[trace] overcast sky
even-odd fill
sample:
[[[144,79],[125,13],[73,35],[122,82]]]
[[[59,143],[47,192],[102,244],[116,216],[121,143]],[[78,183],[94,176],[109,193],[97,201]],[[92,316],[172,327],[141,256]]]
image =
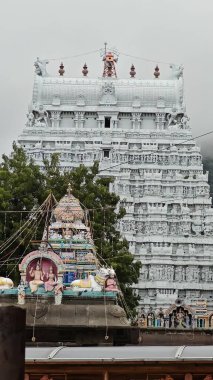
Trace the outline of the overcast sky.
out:
[[[154,60],[154,62],[145,61],[120,54],[117,69],[119,77],[129,77],[130,64],[134,63],[138,77],[147,79],[153,77],[153,70],[156,62],[166,62],[183,63],[184,68],[185,91],[187,111],[191,119],[191,123],[194,136],[213,130],[213,0],[107,0],[9,0],[1,2],[0,23],[0,49],[1,59],[0,82],[0,111],[1,125],[0,154],[11,152],[12,141],[17,139],[23,128],[26,121],[26,114],[32,95],[34,72],[33,64],[37,56],[41,58],[53,59],[48,66],[48,71],[52,74],[56,74],[62,57],[68,57],[79,54],[83,56],[76,58],[63,59],[67,76],[81,76],[82,65],[87,61],[90,77],[100,76],[102,72],[102,62],[98,52],[89,55],[85,53],[101,49],[106,40],[110,47],[116,47],[119,52],[129,55]],[[202,146],[203,154],[206,150],[211,151],[213,140],[213,134],[204,139],[200,139],[196,142]],[[169,73],[168,65],[159,63],[162,79],[167,78]]]

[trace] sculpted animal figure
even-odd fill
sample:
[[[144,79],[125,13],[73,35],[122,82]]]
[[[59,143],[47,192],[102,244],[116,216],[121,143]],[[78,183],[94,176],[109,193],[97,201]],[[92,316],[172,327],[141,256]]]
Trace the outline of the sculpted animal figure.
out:
[[[171,64],[170,67],[172,70],[172,76],[174,79],[178,79],[182,77],[183,75],[184,66],[183,65],[179,65]]]
[[[34,64],[35,68],[35,73],[40,76],[48,76],[46,68],[46,65],[50,62],[46,60],[40,60],[38,56],[37,59]]]
[[[0,290],[5,289],[9,289],[13,288],[14,285],[12,280],[10,278],[0,277]]]
[[[95,276],[91,275],[90,274],[87,280],[83,280],[81,279],[72,281],[71,285],[72,290],[77,291],[82,290],[82,291],[86,290],[91,291],[102,291],[103,287],[104,287],[105,281],[109,273],[109,269],[104,268],[100,268],[99,272],[98,270]]]

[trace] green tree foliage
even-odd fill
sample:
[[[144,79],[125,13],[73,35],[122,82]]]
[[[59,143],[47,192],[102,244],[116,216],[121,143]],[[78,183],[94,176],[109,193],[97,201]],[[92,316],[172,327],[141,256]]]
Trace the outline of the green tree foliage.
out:
[[[34,164],[32,160],[28,160],[23,150],[14,143],[13,146],[13,151],[10,156],[4,155],[2,157],[2,161],[0,165],[0,242],[1,244],[9,238],[25,223],[29,216],[24,210],[30,210],[34,207],[36,202],[41,202],[43,190],[43,177],[38,167]],[[27,237],[35,235],[36,230],[28,228],[26,228],[25,233],[20,235],[16,240],[12,241],[6,250],[1,252],[0,259],[1,263],[0,268],[0,274],[8,274],[12,271],[12,276],[15,280],[18,275],[18,268],[15,269],[13,259],[14,259],[23,253],[31,240]],[[2,265],[2,260],[7,260],[6,264]],[[3,212],[7,210],[7,214]],[[29,244],[29,250],[31,248]]]
[[[50,161],[44,159],[44,170],[40,171],[38,166],[35,165],[32,160],[28,160],[22,148],[18,147],[14,144],[12,153],[9,157],[3,154],[3,160],[0,169],[0,211],[9,210],[14,211],[5,224],[4,213],[0,214],[0,239],[2,240],[9,236],[20,227],[20,213],[15,212],[25,209],[30,210],[35,206],[35,202],[42,203],[51,190],[58,201],[65,194],[69,183],[71,183],[73,195],[79,199],[83,207],[88,210],[87,215],[88,221],[92,229],[94,240],[101,263],[111,266],[115,269],[125,300],[132,311],[137,304],[137,298],[133,293],[131,285],[137,283],[141,264],[140,262],[135,262],[133,257],[129,251],[127,241],[123,239],[117,229],[117,225],[119,221],[125,214],[125,210],[118,206],[119,198],[116,194],[109,191],[109,187],[113,180],[112,178],[98,177],[99,170],[97,161],[90,169],[82,165],[71,172],[62,172],[60,169],[59,154],[53,154]],[[20,248],[23,252],[25,240]],[[24,213],[22,224],[27,216]],[[42,228],[39,232],[41,238]]]
[[[36,202],[41,202],[42,198],[43,188],[44,183],[43,176],[40,172],[38,166],[34,165],[33,160],[28,160],[22,148],[19,148],[14,142],[13,147],[13,152],[9,157],[5,155],[2,156],[2,162],[0,166],[0,211],[12,211],[5,218],[5,214],[1,212],[0,217],[0,241],[11,235],[16,229],[20,227],[20,216],[24,220],[27,216],[24,211],[32,209]],[[23,211],[23,213],[17,213],[17,211]]]

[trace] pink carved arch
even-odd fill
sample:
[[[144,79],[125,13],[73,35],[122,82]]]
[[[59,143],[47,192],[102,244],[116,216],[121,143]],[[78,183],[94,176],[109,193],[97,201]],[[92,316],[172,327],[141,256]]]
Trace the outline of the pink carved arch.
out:
[[[32,262],[35,263],[36,261],[51,262],[53,267],[59,273],[63,272],[65,268],[64,269],[64,264],[60,257],[55,253],[52,251],[48,250],[44,251],[37,250],[31,252],[24,257],[22,261],[19,265],[19,270],[26,273],[27,269]]]

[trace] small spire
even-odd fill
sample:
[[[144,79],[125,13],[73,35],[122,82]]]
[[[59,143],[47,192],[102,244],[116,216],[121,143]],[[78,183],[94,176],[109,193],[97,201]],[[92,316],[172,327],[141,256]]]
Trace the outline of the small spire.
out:
[[[132,79],[133,78],[134,78],[136,74],[135,67],[132,63],[130,70],[130,73],[129,73]]]
[[[58,71],[61,77],[62,76],[63,76],[65,72],[63,63],[62,61],[59,67],[59,71]]]
[[[156,78],[157,80],[160,75],[160,70],[158,66],[159,65],[156,65],[154,73],[155,78]]]
[[[68,183],[67,194],[70,195],[71,195],[72,189],[71,185],[72,184]]]
[[[85,76],[86,77],[88,73],[88,68],[86,62],[83,67],[82,73],[84,77]]]

